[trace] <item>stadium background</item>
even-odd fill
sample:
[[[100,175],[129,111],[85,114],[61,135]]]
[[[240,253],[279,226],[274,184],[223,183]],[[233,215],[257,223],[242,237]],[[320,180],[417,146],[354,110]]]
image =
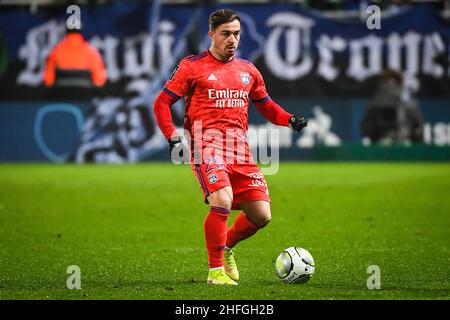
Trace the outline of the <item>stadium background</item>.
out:
[[[24,1],[0,0],[1,61],[0,72],[0,299],[401,299],[449,299],[450,202],[448,195],[450,176],[450,100],[448,59],[450,46],[449,1],[411,1],[402,10],[387,1],[326,1],[79,1],[86,38],[100,51],[107,67],[108,80],[103,92],[95,99],[51,99],[42,83],[43,64],[51,48],[63,37],[68,3],[50,0]],[[238,247],[238,261],[243,278],[238,289],[206,287],[206,257],[201,226],[208,207],[201,202],[201,192],[188,167],[169,163],[167,145],[156,125],[150,105],[181,57],[207,49],[207,21],[210,11],[226,6],[241,13],[243,33],[238,55],[253,62],[261,70],[272,98],[288,110],[308,117],[311,125],[300,134],[281,130],[279,173],[266,178],[271,189],[273,219],[267,228]],[[383,70],[388,67],[403,73],[425,119],[424,142],[377,145],[363,143],[360,124],[379,82]],[[306,287],[283,286],[273,271],[274,260],[282,248],[297,244],[310,250],[317,262],[317,275]],[[250,107],[250,132],[259,139],[251,143],[264,147],[267,122]],[[372,3],[382,7],[381,30],[367,29],[365,6]],[[82,269],[82,290],[67,290],[67,266],[76,264]],[[367,267],[371,265],[379,265],[382,272],[382,290],[367,290]],[[183,101],[172,108],[175,121],[181,126]],[[74,165],[87,162],[128,163],[132,165]]]
[[[307,6],[306,2],[249,2],[231,1],[226,4],[241,13],[243,30],[238,56],[254,62],[263,75],[272,98],[291,112],[305,115],[310,121],[310,127],[300,136],[295,136],[287,129],[281,131],[280,151],[281,159],[306,160],[369,160],[448,160],[450,156],[449,68],[447,63],[450,31],[445,15],[445,4],[438,2],[425,3],[415,2],[394,14],[384,6],[380,29],[369,30],[365,24],[369,14],[362,9],[335,5],[335,10],[322,11]],[[101,53],[107,68],[108,80],[104,91],[94,100],[83,98],[51,99],[43,86],[42,75],[46,58],[50,50],[63,36],[67,17],[64,6],[57,6],[48,0],[48,5],[31,7],[3,6],[0,22],[3,38],[3,56],[0,95],[1,161],[100,162],[134,162],[150,160],[167,160],[166,143],[156,125],[150,106],[164,83],[181,58],[189,54],[195,54],[207,48],[208,13],[220,4],[193,4],[189,1],[135,2],[105,2],[101,5],[81,5],[84,35]],[[409,94],[418,104],[424,116],[424,143],[407,148],[397,145],[388,148],[362,147],[361,122],[385,68],[403,73]],[[250,108],[250,133],[260,139],[251,142],[252,146],[267,143],[263,132],[268,124],[254,109]],[[179,102],[173,111],[177,124],[181,125],[183,102]]]

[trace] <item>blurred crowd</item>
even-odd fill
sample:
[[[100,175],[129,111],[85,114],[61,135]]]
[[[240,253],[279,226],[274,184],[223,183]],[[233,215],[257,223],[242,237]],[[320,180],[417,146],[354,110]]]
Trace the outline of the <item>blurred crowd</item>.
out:
[[[399,143],[419,143],[423,142],[424,119],[417,99],[413,97],[410,86],[402,73],[390,69],[386,69],[381,76],[375,93],[370,101],[365,115],[360,125],[362,135],[366,144],[377,143],[388,145]]]
[[[358,11],[362,8],[366,8],[368,6],[373,4],[379,6],[382,10],[395,13],[411,5],[421,1],[401,0],[371,0],[373,1],[365,0],[334,0],[320,1],[306,0],[303,2],[306,7],[321,10],[343,10]]]
[[[298,4],[304,8],[327,11],[342,10],[357,11],[370,5],[378,5],[384,11],[394,13],[406,7],[423,2],[431,3],[440,9],[444,9],[450,6],[449,0],[323,0],[319,1],[315,0],[159,0],[160,3],[167,4],[198,4],[203,5],[226,4],[233,4],[246,3],[250,4],[261,3],[270,3],[274,4],[287,3],[291,3]],[[0,1],[0,5],[68,5],[73,4],[94,5],[109,4],[123,2],[123,0],[61,0],[9,0],[4,1]],[[155,0],[135,0],[132,2],[150,3]]]

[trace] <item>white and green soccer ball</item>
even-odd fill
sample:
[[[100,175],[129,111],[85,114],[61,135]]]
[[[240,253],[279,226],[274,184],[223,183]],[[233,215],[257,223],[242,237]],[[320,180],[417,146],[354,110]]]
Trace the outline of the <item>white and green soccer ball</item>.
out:
[[[282,279],[283,282],[290,284],[294,283],[299,284],[305,283],[310,280],[311,276],[314,274],[315,268],[314,260],[311,254],[306,250],[302,248],[298,247],[289,247],[279,254],[275,264],[275,267],[278,277]]]

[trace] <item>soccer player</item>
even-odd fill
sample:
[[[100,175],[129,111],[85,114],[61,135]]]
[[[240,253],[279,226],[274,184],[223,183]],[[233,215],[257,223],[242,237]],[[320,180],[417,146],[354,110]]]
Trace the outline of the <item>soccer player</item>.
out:
[[[223,8],[212,13],[209,20],[211,45],[209,49],[197,55],[188,56],[181,61],[156,99],[153,107],[158,125],[169,144],[171,155],[180,155],[186,148],[172,121],[170,106],[182,97],[186,100],[184,127],[189,139],[191,167],[205,196],[205,202],[211,206],[204,222],[204,231],[209,264],[208,283],[222,285],[236,285],[239,277],[233,249],[239,242],[250,237],[267,225],[271,218],[270,201],[268,188],[263,175],[250,154],[247,138],[249,100],[253,101],[258,111],[271,122],[277,125],[289,127],[298,132],[308,125],[303,116],[295,116],[287,112],[272,100],[267,93],[262,76],[251,62],[235,57],[240,38],[240,18],[236,12]],[[242,210],[230,228],[227,228],[227,220],[231,210]]]

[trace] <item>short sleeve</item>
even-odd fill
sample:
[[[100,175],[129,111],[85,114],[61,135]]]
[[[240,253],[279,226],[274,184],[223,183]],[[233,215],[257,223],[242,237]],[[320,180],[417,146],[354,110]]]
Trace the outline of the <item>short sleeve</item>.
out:
[[[177,67],[173,71],[169,79],[164,86],[164,90],[170,94],[175,95],[179,98],[188,95],[191,87],[191,75],[189,63],[187,59],[183,59]]]
[[[269,99],[269,95],[268,95],[262,75],[260,73],[257,69],[257,68],[252,65],[253,69],[253,70],[252,74],[254,78],[254,82],[250,92],[250,99],[254,102],[263,102]]]

